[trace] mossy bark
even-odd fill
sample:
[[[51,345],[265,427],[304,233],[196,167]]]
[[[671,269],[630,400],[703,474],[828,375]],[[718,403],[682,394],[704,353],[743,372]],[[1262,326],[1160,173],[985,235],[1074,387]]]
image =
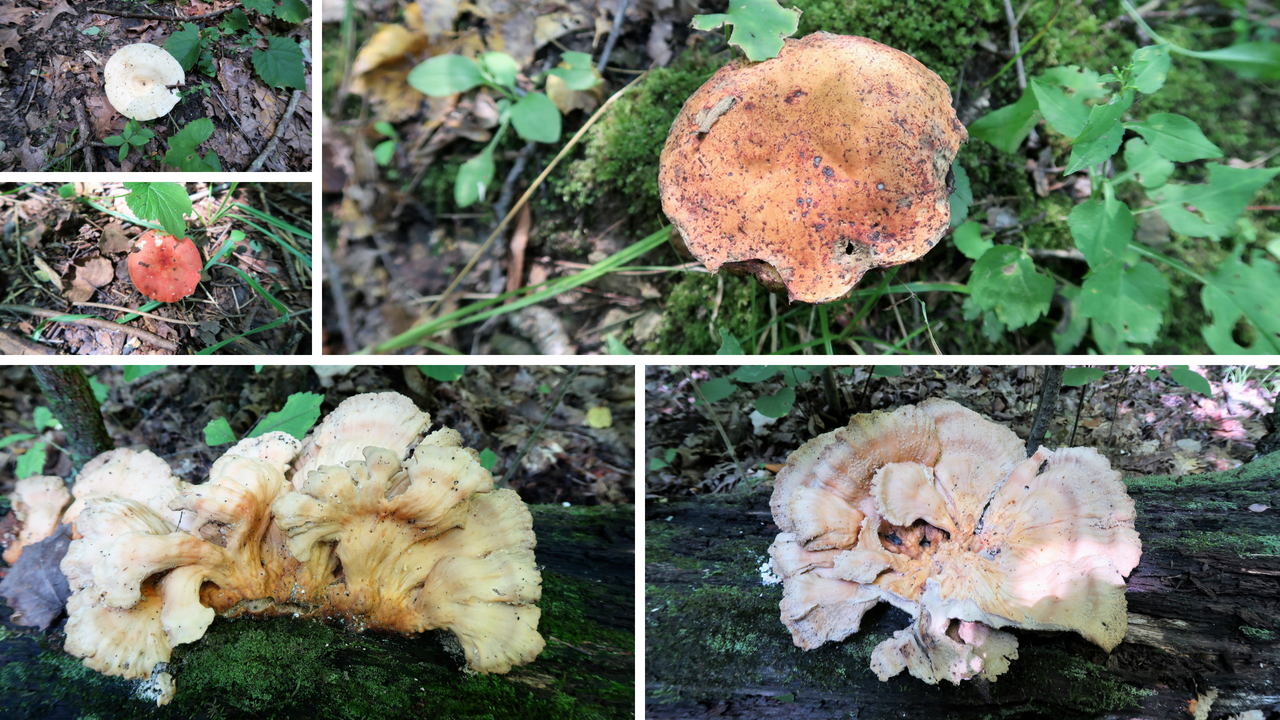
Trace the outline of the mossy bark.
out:
[[[48,633],[14,632],[8,622],[8,607],[0,606],[6,629],[0,629],[0,710],[4,718],[87,717],[108,718],[436,718],[563,718],[599,720],[634,717],[634,506],[587,507],[531,506],[538,540],[537,560],[543,571],[540,631],[548,645],[536,661],[504,675],[478,675],[467,670],[451,633],[437,630],[415,638],[392,635],[357,635],[318,622],[288,618],[216,620],[201,641],[175,649],[170,668],[178,689],[173,702],[161,708],[136,697],[137,683],[99,675],[60,650],[64,636],[60,628]]]
[[[874,645],[911,623],[907,614],[882,603],[866,615],[860,633],[807,652],[796,647],[778,616],[782,587],[761,582],[769,546],[778,531],[769,510],[770,487],[682,502],[650,502],[646,520],[646,717],[825,718],[1053,718],[1059,720],[1108,717],[1159,720],[1192,717],[1193,699],[1217,690],[1209,717],[1215,719],[1276,703],[1280,677],[1280,512],[1280,452],[1231,471],[1197,476],[1126,479],[1138,509],[1137,528],[1144,542],[1143,560],[1128,580],[1129,629],[1124,642],[1109,654],[1073,633],[1016,631],[1019,657],[995,682],[975,681],[931,686],[905,673],[881,683],[868,667]],[[1249,505],[1270,505],[1265,512],[1250,511]]]

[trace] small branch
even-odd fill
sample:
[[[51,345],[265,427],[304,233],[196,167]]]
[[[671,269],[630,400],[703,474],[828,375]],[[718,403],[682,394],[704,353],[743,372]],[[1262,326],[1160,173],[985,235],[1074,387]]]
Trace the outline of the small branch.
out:
[[[603,69],[608,61],[620,32],[621,26],[624,20],[625,13],[629,4],[629,0],[617,0],[613,21],[613,25],[597,64],[597,68]]]
[[[1060,365],[1045,366],[1046,372],[1032,426],[1026,444],[1027,456],[1031,457],[1041,445],[1054,415],[1061,388],[1065,367]]]
[[[130,12],[107,9],[89,9],[88,12],[118,17],[152,20],[177,21],[189,21],[211,19],[228,13],[238,8],[238,5],[202,15],[182,16],[171,16]]]
[[[77,124],[80,130],[82,139],[89,138],[91,134],[89,128],[84,107],[77,103],[72,106],[73,111],[76,118]],[[94,155],[90,147],[84,147],[83,152],[85,171],[90,172],[96,171]]]
[[[554,400],[537,427],[525,442],[514,460],[509,466],[501,481],[495,484],[495,488],[504,488],[508,486],[510,480],[534,441],[545,427],[551,417],[560,404],[569,387],[578,375],[583,366],[577,365],[569,376],[562,382]]]
[[[1078,404],[1077,411],[1073,425],[1071,434],[1067,444],[1068,447],[1075,447],[1075,438],[1079,423],[1083,407],[1087,401],[1088,394],[1091,384],[1087,384],[1080,387],[1080,396]]]
[[[177,352],[178,345],[149,331],[97,318],[62,319],[70,313],[11,304],[0,304],[0,310],[39,316],[60,322],[68,322],[115,332],[120,332],[140,338],[162,349]]]
[[[1011,50],[1015,57],[1015,62],[1019,88],[1025,90],[1027,86],[1024,66],[1021,57],[1021,50],[1017,24],[1018,20],[1013,9],[1010,0],[1004,0],[1004,5],[1007,20],[1010,26],[1010,42]]]
[[[718,430],[741,477],[745,483],[747,477],[724,427],[720,421],[718,416],[700,389],[687,366],[681,366],[696,394],[703,404]]]
[[[68,158],[76,152],[81,151],[90,141],[89,137],[85,136],[62,155],[46,163],[42,170],[44,171]]]
[[[191,321],[169,318],[154,314],[124,307],[102,303],[88,302],[81,302],[72,304],[76,306],[87,306],[113,310],[128,314],[133,314],[153,319],[159,321],[192,326],[198,326],[202,323]]]
[[[351,323],[349,309],[345,297],[340,269],[331,259],[328,244],[322,240],[322,259],[325,271],[328,278],[328,286],[334,302],[334,308],[338,314],[339,331],[343,334],[344,346],[347,354],[354,354],[356,350],[356,344]]]
[[[1106,456],[1110,460],[1114,436],[1114,431],[1115,427],[1118,422],[1118,408],[1125,393],[1125,385],[1130,369],[1126,368],[1116,393],[1111,424],[1108,435],[1107,448]]]
[[[293,94],[282,118],[278,123],[275,131],[266,147],[245,172],[255,172],[260,171],[268,156],[275,152],[283,132],[295,111],[303,91],[297,88]]]

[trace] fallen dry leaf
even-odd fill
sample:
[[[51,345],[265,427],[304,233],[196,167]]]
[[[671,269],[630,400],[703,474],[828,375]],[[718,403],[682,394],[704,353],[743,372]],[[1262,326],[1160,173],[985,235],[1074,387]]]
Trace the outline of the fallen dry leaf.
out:
[[[428,45],[427,37],[420,33],[416,33],[403,26],[388,24],[379,28],[360,50],[350,72],[355,78],[388,62],[404,62],[405,54],[418,54]],[[353,91],[358,92],[353,82]]]
[[[99,288],[113,280],[114,276],[114,271],[110,261],[101,257],[96,257],[89,260],[83,265],[78,267],[70,289],[63,293],[70,303],[79,303],[88,301]]]
[[[12,623],[44,629],[49,626],[61,613],[70,594],[69,585],[59,566],[66,553],[71,540],[69,524],[63,524],[50,537],[25,547],[17,562],[0,585],[0,595],[14,611],[11,618]]]
[[[0,61],[4,58],[5,50],[12,49],[21,52],[20,37],[16,29],[2,29],[0,32]]]
[[[77,11],[67,4],[66,0],[58,0],[58,3],[44,16],[36,23],[28,28],[28,34],[38,31],[50,29],[55,20],[60,14],[67,13],[74,15],[78,15]]]
[[[45,162],[45,151],[43,147],[32,147],[30,135],[24,138],[23,145],[18,151],[22,166],[24,170],[35,172],[42,170]]]
[[[138,24],[132,27],[126,28],[126,33],[140,34],[158,25],[160,21],[156,20],[144,20]]]
[[[29,15],[35,12],[34,8],[18,7],[12,4],[8,6],[0,6],[0,23],[11,24],[19,24]]]
[[[100,252],[104,254],[116,254],[130,252],[134,241],[125,235],[122,221],[113,221],[105,226],[99,244]]]
[[[429,0],[423,9],[418,3],[411,3],[404,8],[405,24],[408,28],[417,33],[425,33],[429,41],[434,43],[445,33],[451,31],[459,10],[459,0]]]

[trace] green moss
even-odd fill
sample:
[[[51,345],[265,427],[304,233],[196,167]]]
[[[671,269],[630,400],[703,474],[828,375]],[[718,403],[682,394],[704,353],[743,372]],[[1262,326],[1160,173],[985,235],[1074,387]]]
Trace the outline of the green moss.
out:
[[[1280,451],[1263,456],[1236,469],[1187,476],[1167,475],[1159,475],[1123,478],[1129,493],[1175,493],[1186,494],[1202,489],[1210,491],[1243,488],[1260,483],[1273,482],[1280,477]]]
[[[1200,531],[1191,530],[1182,532],[1175,538],[1155,538],[1149,542],[1154,547],[1174,548],[1184,553],[1214,551],[1225,551],[1240,555],[1280,555],[1280,535],[1251,535],[1246,533],[1226,531]]]
[[[1240,630],[1247,636],[1254,639],[1270,642],[1277,639],[1277,634],[1275,631],[1252,627],[1253,626],[1241,626]]]
[[[606,605],[610,602],[609,590],[600,583],[594,583],[544,569],[543,574],[543,598],[538,602],[542,613],[539,629],[546,636],[554,636],[560,640],[575,645],[592,643],[614,648],[621,652],[631,652],[634,648],[634,633],[604,626],[599,623],[591,608]]]
[[[1193,502],[1186,505],[1187,510],[1202,510],[1233,511],[1238,508],[1237,504],[1229,501],[1211,501],[1205,501]]]
[[[720,328],[726,329],[743,344],[745,352],[754,353],[754,348],[747,348],[755,330],[764,326],[764,310],[768,306],[767,293],[758,290],[757,282],[752,278],[726,274],[686,273],[668,288],[665,308],[655,341],[646,345],[643,352],[650,354],[715,354],[721,346]],[[711,300],[720,294],[720,301],[713,332],[711,316],[713,305]],[[753,297],[759,318],[752,320]],[[723,281],[723,293],[718,287]]]
[[[420,185],[420,196],[426,199],[429,208],[437,217],[456,210],[454,199],[454,187],[460,167],[468,158],[458,155],[439,159],[427,168]]]
[[[1027,693],[1038,697],[1054,698],[1053,706],[1042,709],[1046,714],[1066,709],[1094,716],[1137,707],[1144,697],[1155,694],[1155,690],[1146,690],[1128,685],[1111,677],[1104,668],[1060,649],[1033,646],[1019,649],[1019,658],[1011,664],[1009,674],[992,685],[993,691],[1009,690],[1025,697]],[[1028,693],[1023,685],[1031,689]]]

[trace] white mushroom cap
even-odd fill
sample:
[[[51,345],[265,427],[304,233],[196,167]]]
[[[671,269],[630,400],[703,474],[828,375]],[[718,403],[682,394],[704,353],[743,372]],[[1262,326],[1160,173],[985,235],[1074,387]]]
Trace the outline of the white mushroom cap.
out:
[[[168,113],[179,102],[179,95],[168,87],[184,83],[185,77],[182,67],[174,57],[161,47],[145,43],[139,43],[123,47],[111,56],[106,65],[104,73],[106,94],[113,107],[122,115],[139,121],[150,120]]]

